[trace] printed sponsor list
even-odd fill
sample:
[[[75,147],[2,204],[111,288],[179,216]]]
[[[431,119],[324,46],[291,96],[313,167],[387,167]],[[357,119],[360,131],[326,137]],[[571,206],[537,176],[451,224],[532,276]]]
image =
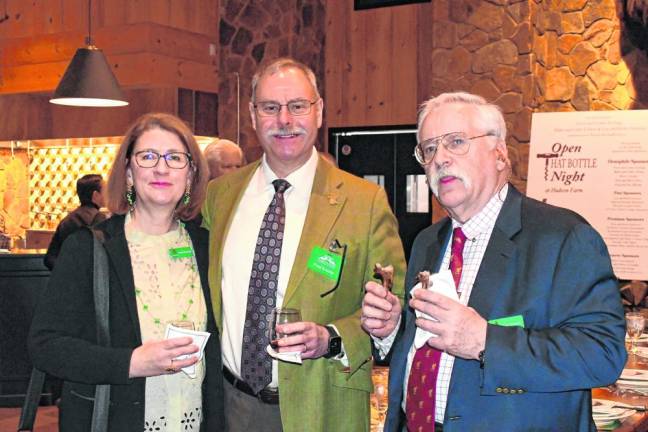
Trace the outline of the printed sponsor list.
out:
[[[528,196],[555,205],[572,209],[587,219],[603,237],[610,252],[615,273],[621,279],[648,280],[648,110],[612,111],[555,113],[534,113],[532,124],[527,191]]]

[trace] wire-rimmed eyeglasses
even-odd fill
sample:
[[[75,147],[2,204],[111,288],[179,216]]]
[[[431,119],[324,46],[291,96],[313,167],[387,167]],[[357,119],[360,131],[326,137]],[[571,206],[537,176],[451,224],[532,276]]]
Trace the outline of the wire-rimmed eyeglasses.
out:
[[[191,157],[189,153],[181,152],[168,152],[163,155],[151,150],[145,150],[134,153],[134,158],[138,166],[145,168],[153,168],[157,166],[161,158],[165,160],[166,166],[172,169],[183,169],[190,163]]]
[[[495,136],[495,132],[490,132],[480,135],[470,137],[464,132],[451,132],[446,134],[425,140],[417,144],[415,148],[414,156],[421,165],[426,165],[432,162],[437,151],[439,145],[443,145],[446,150],[451,153],[457,155],[463,155],[467,153],[470,147],[470,141],[479,138],[489,136]]]
[[[262,101],[258,102],[253,105],[260,116],[267,117],[271,117],[278,116],[280,113],[283,106],[287,107],[289,113],[294,116],[303,116],[310,113],[313,105],[321,99],[319,98],[314,101],[310,101],[307,99],[295,99],[283,104],[273,101]]]

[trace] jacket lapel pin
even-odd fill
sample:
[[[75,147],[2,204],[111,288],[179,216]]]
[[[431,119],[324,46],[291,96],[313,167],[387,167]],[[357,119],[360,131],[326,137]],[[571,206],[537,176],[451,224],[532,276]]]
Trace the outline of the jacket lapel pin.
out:
[[[337,194],[336,194],[333,192],[329,192],[327,195],[328,201],[330,205],[337,205],[338,203],[337,198]]]

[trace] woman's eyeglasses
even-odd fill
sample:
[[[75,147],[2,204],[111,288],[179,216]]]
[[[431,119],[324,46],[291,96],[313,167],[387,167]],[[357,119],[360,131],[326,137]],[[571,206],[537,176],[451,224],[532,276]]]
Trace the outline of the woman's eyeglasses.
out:
[[[170,152],[163,155],[151,150],[145,150],[134,153],[134,158],[138,166],[145,168],[153,168],[158,165],[160,158],[164,159],[167,166],[172,169],[183,169],[190,163],[191,159],[190,154],[183,152]]]

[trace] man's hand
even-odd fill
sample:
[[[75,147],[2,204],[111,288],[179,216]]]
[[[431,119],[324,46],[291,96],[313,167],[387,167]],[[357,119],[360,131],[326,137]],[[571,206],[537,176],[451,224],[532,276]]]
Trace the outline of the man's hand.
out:
[[[402,309],[398,297],[393,294],[381,285],[370,280],[365,286],[366,292],[362,304],[361,326],[366,331],[373,336],[379,338],[383,338],[391,334],[398,324]]]
[[[454,356],[466,359],[478,359],[479,353],[485,348],[487,321],[483,318],[472,308],[463,305],[443,295],[425,290],[417,290],[409,303],[411,307],[440,321],[436,322],[423,318],[419,318],[415,321],[417,326],[438,335],[438,337],[432,337],[426,342],[434,348],[445,351]]]
[[[311,322],[298,322],[294,323],[277,324],[276,329],[276,333],[285,334],[289,336],[274,340],[278,348],[276,348],[278,352],[301,352],[301,359],[313,359],[321,357],[328,353],[329,340],[330,336],[328,331],[324,326]]]

